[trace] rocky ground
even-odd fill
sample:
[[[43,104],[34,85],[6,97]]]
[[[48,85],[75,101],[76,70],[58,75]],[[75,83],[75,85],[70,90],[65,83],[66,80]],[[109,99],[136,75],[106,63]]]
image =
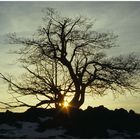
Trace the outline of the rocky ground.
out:
[[[45,138],[58,138],[62,139],[71,138],[123,138],[140,138],[140,115],[131,110],[128,113],[126,110],[122,109],[117,109],[113,111],[101,106],[95,108],[89,107],[85,110],[69,109],[58,110],[52,109],[44,110],[46,109],[30,109],[23,113],[15,113],[8,111],[5,113],[0,113],[0,138],[30,138],[34,139]]]

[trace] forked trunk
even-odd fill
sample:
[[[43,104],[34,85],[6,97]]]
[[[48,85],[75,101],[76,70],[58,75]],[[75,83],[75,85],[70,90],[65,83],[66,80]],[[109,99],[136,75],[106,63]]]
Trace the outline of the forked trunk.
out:
[[[69,104],[70,104],[71,107],[76,108],[80,108],[83,103],[84,103],[85,99],[85,91],[81,92],[76,94],[75,95]]]

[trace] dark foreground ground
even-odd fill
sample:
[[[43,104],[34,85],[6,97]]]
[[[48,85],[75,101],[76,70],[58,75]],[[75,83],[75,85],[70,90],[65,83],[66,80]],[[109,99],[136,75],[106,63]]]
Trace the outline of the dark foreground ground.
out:
[[[140,138],[140,115],[131,110],[128,113],[126,110],[122,109],[117,109],[113,111],[101,106],[95,108],[89,107],[85,110],[81,110],[71,109],[70,110],[64,109],[63,111],[52,109],[45,110],[43,109],[30,109],[23,113],[13,113],[9,111],[5,113],[0,113],[0,138],[30,138],[34,139],[39,138],[58,138],[62,139],[71,138],[123,138]]]

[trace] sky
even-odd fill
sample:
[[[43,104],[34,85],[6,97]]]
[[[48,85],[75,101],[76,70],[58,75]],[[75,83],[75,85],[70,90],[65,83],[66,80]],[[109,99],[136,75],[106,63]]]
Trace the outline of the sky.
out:
[[[15,32],[19,35],[24,36],[29,36],[33,34],[39,26],[43,24],[42,20],[43,14],[41,10],[46,7],[56,8],[63,16],[68,16],[73,17],[81,15],[89,18],[95,21],[94,30],[98,31],[105,32],[111,31],[118,35],[118,39],[117,43],[118,43],[120,47],[115,48],[108,53],[112,56],[114,55],[125,54],[129,53],[134,52],[140,56],[140,17],[139,19],[140,11],[140,1],[126,1],[124,2],[120,1],[114,2],[116,1],[107,1],[109,2],[101,1],[61,1],[63,2],[57,1],[58,2],[52,1],[45,1],[41,2],[37,1],[31,2],[26,1],[22,2],[18,1],[13,2],[4,1],[0,1],[0,72],[4,74],[8,74],[17,75],[22,73],[23,71],[20,64],[17,61],[18,56],[9,52],[19,49],[22,46],[9,45],[6,41],[6,34]],[[103,97],[93,96],[95,97],[87,97],[86,102],[83,106],[85,109],[88,105],[95,106],[102,105],[102,104],[110,109],[120,108],[122,107],[128,110],[132,109],[139,113],[140,113],[140,96],[137,94],[132,95],[128,94],[124,96],[121,95],[117,98],[115,98],[110,94]],[[7,86],[0,78],[0,101],[6,101],[11,99],[7,92]]]

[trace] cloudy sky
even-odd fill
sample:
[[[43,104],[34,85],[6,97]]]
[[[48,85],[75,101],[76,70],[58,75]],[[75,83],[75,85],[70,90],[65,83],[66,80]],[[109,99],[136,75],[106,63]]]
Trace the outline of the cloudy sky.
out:
[[[111,31],[118,35],[118,43],[120,47],[111,50],[109,55],[113,55],[124,54],[134,52],[140,55],[140,17],[139,19],[140,13],[140,1],[134,2],[131,1],[127,2],[105,2],[97,1],[99,2],[92,1],[86,2],[82,1],[74,2],[76,1],[70,2],[57,2],[52,1],[48,2],[47,1],[41,2],[17,2],[19,1],[13,2],[4,2],[0,1],[0,73],[10,74],[21,73],[22,71],[20,66],[16,61],[18,56],[10,53],[9,54],[10,50],[14,50],[18,48],[18,46],[11,45],[7,44],[5,40],[5,36],[7,33],[11,33],[15,32],[19,35],[28,36],[34,33],[38,26],[42,24],[42,20],[43,14],[41,11],[42,8],[49,7],[56,8],[62,15],[67,16],[72,16],[72,17],[80,15],[85,16],[90,18],[94,21],[96,20],[94,27],[95,30],[100,31]],[[113,96],[111,95],[103,97],[95,97],[87,99],[86,103],[84,107],[86,107],[89,103],[95,106],[102,104],[111,109],[123,107],[127,109],[127,110],[131,109],[131,108],[140,113],[140,96],[136,94],[133,96],[129,95],[124,96],[120,96],[120,97],[114,100]],[[7,89],[5,84],[0,79],[0,100],[7,100]]]

